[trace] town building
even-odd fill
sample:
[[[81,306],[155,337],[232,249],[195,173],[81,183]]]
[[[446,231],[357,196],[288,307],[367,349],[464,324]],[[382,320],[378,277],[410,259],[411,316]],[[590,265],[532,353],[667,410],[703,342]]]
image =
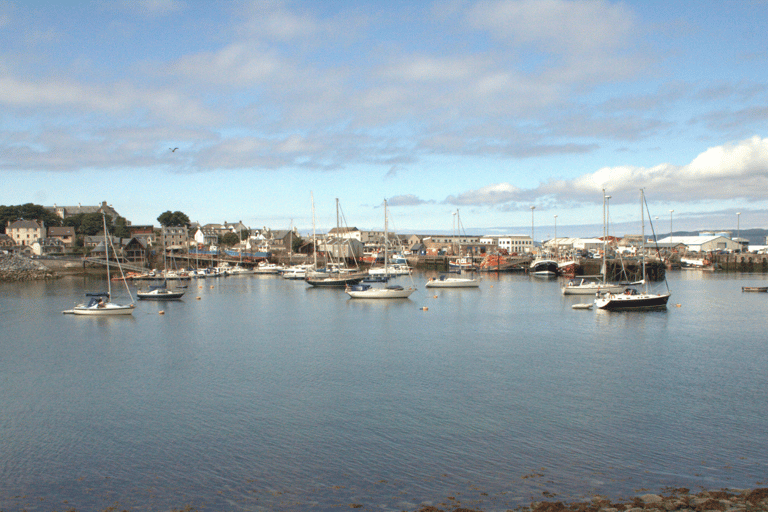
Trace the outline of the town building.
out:
[[[187,228],[184,226],[168,226],[161,229],[161,238],[159,242],[165,247],[172,250],[181,250],[187,248],[189,243],[189,237]]]
[[[153,225],[128,225],[127,227],[131,237],[139,238],[144,240],[146,246],[152,246],[156,244],[156,237],[155,230]]]
[[[496,246],[500,250],[506,250],[508,254],[520,254],[533,252],[534,243],[531,237],[527,235],[488,235],[480,237],[479,242],[485,246]]]
[[[717,235],[701,235],[697,236],[675,236],[669,237],[659,240],[659,244],[666,243],[684,244],[686,248],[689,252],[704,252],[735,251],[740,250],[744,247],[738,242],[726,237]]]
[[[198,226],[193,237],[194,242],[199,246],[202,245],[208,246],[218,244],[218,236],[217,232],[213,229],[206,227],[202,226]]]
[[[49,238],[59,239],[63,244],[66,248],[70,248],[74,246],[76,238],[75,233],[74,227],[68,226],[55,226],[48,228],[47,234]]]
[[[82,214],[105,213],[111,217],[113,222],[119,215],[116,210],[105,201],[102,201],[101,205],[95,206],[83,206],[79,204],[78,206],[60,206],[46,207],[46,209],[50,210],[63,219]]]
[[[29,246],[36,241],[47,236],[47,231],[44,223],[33,220],[22,220],[8,221],[6,229],[6,234],[11,237],[16,246]]]
[[[14,248],[15,244],[12,238],[8,235],[4,233],[0,233],[0,249],[8,250]]]

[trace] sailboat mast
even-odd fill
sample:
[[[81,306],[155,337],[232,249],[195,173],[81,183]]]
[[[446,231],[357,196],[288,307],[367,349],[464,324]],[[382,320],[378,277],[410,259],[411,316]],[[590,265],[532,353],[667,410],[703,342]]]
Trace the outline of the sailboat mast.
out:
[[[111,282],[109,262],[109,245],[107,239],[107,230],[105,217],[105,213],[102,212],[103,221],[103,225],[105,236],[104,242],[105,246],[105,255],[107,271],[108,294],[108,298],[111,298]]]
[[[644,289],[647,294],[646,272],[645,255],[645,246],[644,223],[644,189],[640,189],[641,209],[641,230],[642,242],[641,246],[642,250],[642,278]]]
[[[388,223],[387,206],[387,202],[385,198],[384,203],[385,222],[384,241],[384,246],[385,254],[384,261],[385,277],[388,277]]]
[[[606,198],[605,189],[603,189],[603,259],[602,264],[603,284],[605,284],[606,280],[607,267],[606,262],[606,240],[607,236],[606,217]]]
[[[315,221],[315,208],[313,194],[311,191],[312,220],[313,234],[313,246],[314,266],[314,270],[317,270],[317,244],[316,240]]]

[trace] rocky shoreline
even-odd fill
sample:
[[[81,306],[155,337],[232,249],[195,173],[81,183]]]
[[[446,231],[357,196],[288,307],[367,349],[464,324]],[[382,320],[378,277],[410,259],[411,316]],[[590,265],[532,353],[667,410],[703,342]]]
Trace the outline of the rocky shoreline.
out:
[[[56,273],[51,270],[43,264],[24,256],[16,254],[2,254],[0,257],[0,281],[26,281],[52,279],[57,277]]]
[[[666,494],[645,494],[628,501],[613,501],[597,495],[590,501],[569,503],[545,501],[535,502],[529,506],[517,507],[516,512],[643,512],[647,511],[660,512],[741,512],[768,511],[768,488],[759,488],[747,490],[728,489],[712,491],[704,491],[692,494],[688,488],[669,489]],[[464,508],[457,504],[445,504],[445,508],[424,505],[415,512],[483,512],[479,509]]]

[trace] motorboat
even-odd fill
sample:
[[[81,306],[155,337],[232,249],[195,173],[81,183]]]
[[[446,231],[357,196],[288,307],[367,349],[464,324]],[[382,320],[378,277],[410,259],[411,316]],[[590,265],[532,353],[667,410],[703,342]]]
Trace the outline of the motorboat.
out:
[[[479,287],[479,280],[472,278],[467,278],[452,276],[446,274],[442,274],[436,279],[431,277],[425,285],[428,288],[475,288]]]

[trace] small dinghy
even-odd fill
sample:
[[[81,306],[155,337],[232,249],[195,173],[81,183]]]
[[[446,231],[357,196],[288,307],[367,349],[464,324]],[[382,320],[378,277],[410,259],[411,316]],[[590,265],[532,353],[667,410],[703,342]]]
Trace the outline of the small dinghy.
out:
[[[573,304],[572,307],[574,309],[591,309],[593,305],[593,303],[579,303],[577,304]]]

